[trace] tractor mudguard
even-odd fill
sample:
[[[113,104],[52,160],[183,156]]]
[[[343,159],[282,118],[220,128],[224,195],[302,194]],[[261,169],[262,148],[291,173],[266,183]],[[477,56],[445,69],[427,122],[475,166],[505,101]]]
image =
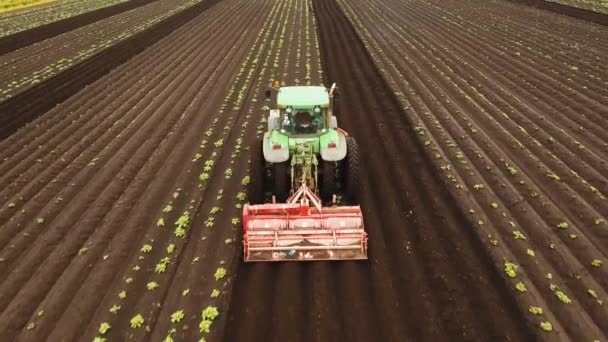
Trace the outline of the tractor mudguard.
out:
[[[337,130],[332,129],[325,134],[320,137],[320,149],[321,159],[325,161],[338,161],[342,160],[346,157],[347,151],[347,146],[345,136]]]
[[[286,162],[289,158],[289,150],[288,137],[275,131],[264,133],[263,140],[263,152],[264,158],[267,162],[274,163],[279,163]],[[281,148],[276,149],[273,147],[280,144]]]

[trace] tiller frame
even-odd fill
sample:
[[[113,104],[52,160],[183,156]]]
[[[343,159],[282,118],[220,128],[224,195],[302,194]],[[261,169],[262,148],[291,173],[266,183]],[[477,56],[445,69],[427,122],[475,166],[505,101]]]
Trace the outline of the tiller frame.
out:
[[[290,196],[286,203],[276,203],[273,195],[273,203],[252,205],[245,204],[243,210],[243,225],[244,235],[243,239],[244,257],[245,262],[270,261],[303,261],[326,260],[367,260],[367,234],[364,229],[363,217],[360,206],[336,206],[335,196],[331,207],[323,207],[320,199],[303,181],[300,188]]]

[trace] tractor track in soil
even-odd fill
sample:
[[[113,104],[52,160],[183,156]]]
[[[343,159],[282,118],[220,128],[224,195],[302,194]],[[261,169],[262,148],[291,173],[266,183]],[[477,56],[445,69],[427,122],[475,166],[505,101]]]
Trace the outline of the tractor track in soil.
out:
[[[382,340],[443,340],[446,336],[482,340],[508,337],[515,340],[528,339],[525,324],[502,281],[484,253],[470,226],[436,177],[429,161],[423,157],[421,146],[409,135],[412,130],[390,90],[373,65],[372,61],[348,20],[334,2],[314,1],[314,5],[327,84],[336,81],[341,89],[342,103],[338,104],[338,123],[359,140],[362,161],[362,195],[360,200],[370,238],[370,259],[368,263],[355,262],[298,264],[242,265],[238,270],[228,325],[241,327],[227,331],[227,340],[242,340],[248,337],[274,341],[283,340],[320,341],[341,339],[357,341]]]
[[[158,0],[132,0],[81,14],[19,32],[0,38],[0,55],[5,54],[66,32],[112,16],[147,4]]]

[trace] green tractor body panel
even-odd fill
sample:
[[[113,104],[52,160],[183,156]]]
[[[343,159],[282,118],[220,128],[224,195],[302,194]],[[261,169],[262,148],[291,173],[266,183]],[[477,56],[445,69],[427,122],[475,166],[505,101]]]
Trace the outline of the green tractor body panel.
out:
[[[270,132],[269,142],[272,148],[273,147],[280,144],[281,148],[282,149],[286,149],[286,148],[291,150],[290,145],[290,140],[288,136],[279,132],[280,131],[274,131]]]

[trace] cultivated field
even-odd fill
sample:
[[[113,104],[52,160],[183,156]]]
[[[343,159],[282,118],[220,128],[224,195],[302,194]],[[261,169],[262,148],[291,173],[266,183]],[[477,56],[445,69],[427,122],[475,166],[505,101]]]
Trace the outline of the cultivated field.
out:
[[[374,0],[158,0],[0,56],[0,269],[0,334],[5,340],[296,341],[452,341],[555,340],[600,341],[608,340],[608,132],[608,66],[608,28],[504,1]],[[243,264],[241,210],[247,199],[250,151],[265,129],[269,105],[263,93],[275,79],[293,85],[339,84],[341,96],[337,106],[339,125],[359,140],[361,164],[361,205],[369,238],[369,260],[365,262]]]

